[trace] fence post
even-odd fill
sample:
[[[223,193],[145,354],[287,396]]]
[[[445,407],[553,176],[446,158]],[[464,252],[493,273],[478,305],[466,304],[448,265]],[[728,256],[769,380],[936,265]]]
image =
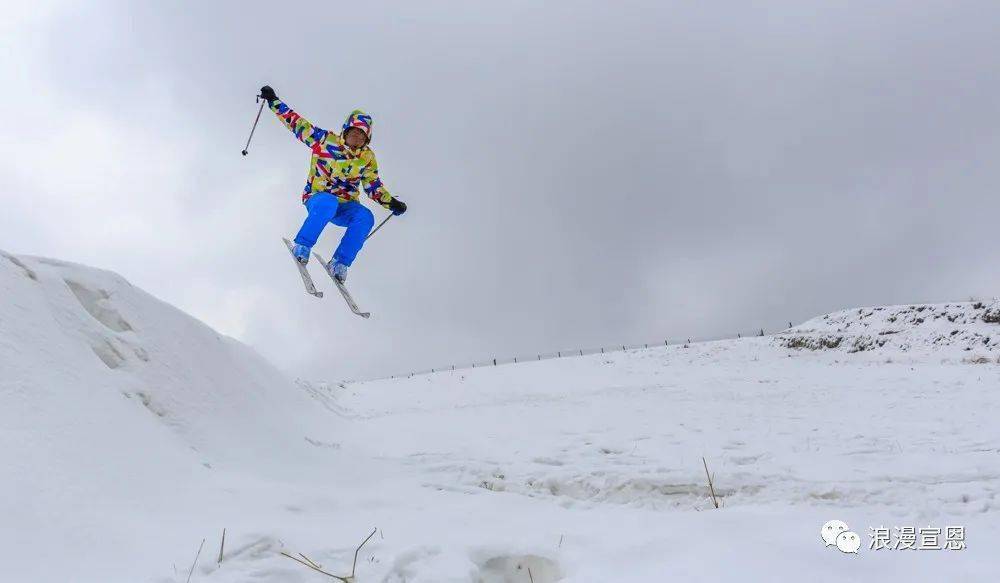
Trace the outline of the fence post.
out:
[[[401,374],[398,378],[412,378],[418,374],[427,374],[427,370],[423,372],[413,372],[409,373],[405,376]],[[606,354],[610,351],[617,350],[617,347],[608,349],[608,348],[601,346],[599,350],[601,354]],[[520,359],[516,356],[513,356],[513,363],[523,362],[530,359],[530,357]],[[756,335],[762,337],[766,335],[764,328],[762,326]],[[476,368],[478,364],[474,362],[469,365],[463,365],[463,368]],[[621,344],[621,350],[626,353],[629,349],[627,344]],[[499,358],[494,357],[492,360],[494,367],[499,365]],[[575,351],[581,356],[585,355],[585,349],[579,349]],[[665,339],[663,343],[665,347],[669,347],[670,343],[669,339]],[[451,365],[450,369],[455,372],[458,368],[458,365]],[[562,351],[557,351],[557,358],[563,358]],[[536,356],[536,360],[541,361],[541,355],[539,352]],[[737,332],[737,338],[742,340],[742,333]],[[687,338],[685,345],[691,344],[691,338]],[[429,373],[436,373],[438,369],[432,368]],[[650,345],[646,342],[643,346],[647,350]],[[391,375],[389,379],[397,379],[396,375]],[[789,322],[789,328],[793,328],[793,322]],[[442,372],[448,368],[443,368]],[[595,352],[590,354],[597,354]]]

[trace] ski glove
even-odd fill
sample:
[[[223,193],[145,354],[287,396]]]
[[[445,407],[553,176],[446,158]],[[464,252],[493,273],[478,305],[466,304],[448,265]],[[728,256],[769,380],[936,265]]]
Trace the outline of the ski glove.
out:
[[[403,202],[395,198],[392,198],[389,203],[388,207],[391,212],[395,215],[401,215],[405,213],[407,209],[407,205]]]
[[[265,85],[260,90],[260,97],[264,99],[270,103],[278,99],[276,93],[272,87]]]

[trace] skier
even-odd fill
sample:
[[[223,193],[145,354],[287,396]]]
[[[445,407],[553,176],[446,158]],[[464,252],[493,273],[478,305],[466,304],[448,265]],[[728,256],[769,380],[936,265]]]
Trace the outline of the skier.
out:
[[[392,196],[384,186],[379,176],[375,155],[369,147],[372,129],[372,117],[360,109],[352,111],[338,133],[316,127],[279,99],[274,89],[266,85],[260,89],[260,95],[285,126],[302,142],[312,149],[311,167],[302,197],[308,215],[294,240],[293,255],[303,266],[308,262],[311,251],[328,222],[347,228],[332,258],[325,267],[331,276],[342,284],[346,281],[347,272],[363,245],[374,223],[373,213],[358,200],[358,187],[362,186],[369,197],[396,215],[402,215],[407,209],[406,204]]]

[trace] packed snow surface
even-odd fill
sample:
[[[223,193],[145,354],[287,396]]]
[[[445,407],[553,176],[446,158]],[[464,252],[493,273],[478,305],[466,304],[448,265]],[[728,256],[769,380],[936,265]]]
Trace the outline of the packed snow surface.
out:
[[[149,582],[287,583],[333,580],[280,554],[314,561],[331,574],[348,575],[357,545],[375,530],[358,555],[356,582],[493,583],[715,581],[996,581],[1000,568],[1000,365],[1000,305],[994,302],[862,308],[823,316],[775,336],[666,347],[350,384],[290,381],[253,351],[107,272],[57,261],[1,254],[0,268],[0,581]],[[963,550],[871,550],[870,528],[942,528],[964,527]],[[857,555],[823,544],[821,526],[842,519],[863,541]],[[721,508],[714,508],[703,465],[707,463]],[[344,307],[310,299],[318,310]],[[222,529],[227,541],[219,563]]]

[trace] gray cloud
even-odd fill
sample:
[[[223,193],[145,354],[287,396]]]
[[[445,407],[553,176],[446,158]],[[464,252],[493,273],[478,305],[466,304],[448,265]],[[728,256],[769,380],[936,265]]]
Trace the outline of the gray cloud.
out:
[[[288,369],[317,378],[359,377],[521,352],[767,329],[850,305],[993,296],[1000,285],[996,264],[1000,135],[995,2],[896,2],[870,6],[806,2],[720,3],[594,2],[430,3],[374,2],[354,10],[327,1],[283,6],[263,2],[55,4],[45,17],[24,18],[8,38],[5,86],[19,89],[3,98],[11,121],[2,143],[4,216],[0,218],[0,246],[12,251],[55,255],[115,269],[148,290],[247,342]],[[256,110],[252,96],[264,81],[315,124],[334,128],[353,107],[363,106],[376,116],[374,145],[388,187],[412,208],[369,243],[352,272],[351,286],[377,318],[366,323],[349,315],[335,296],[318,302],[304,296],[278,238],[295,233],[304,213],[298,201],[309,154],[265,111],[248,158],[238,155]],[[327,253],[340,235],[332,226],[319,244]]]

